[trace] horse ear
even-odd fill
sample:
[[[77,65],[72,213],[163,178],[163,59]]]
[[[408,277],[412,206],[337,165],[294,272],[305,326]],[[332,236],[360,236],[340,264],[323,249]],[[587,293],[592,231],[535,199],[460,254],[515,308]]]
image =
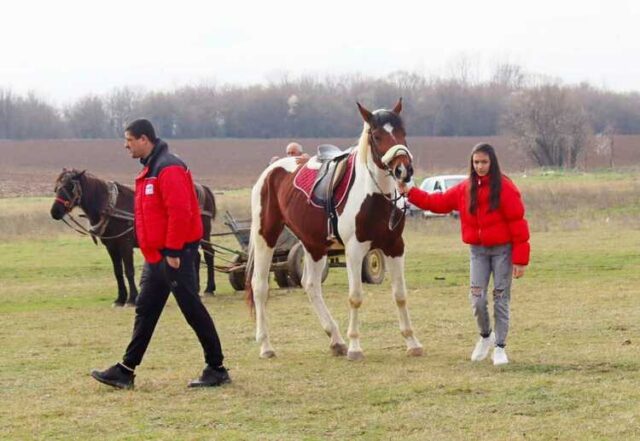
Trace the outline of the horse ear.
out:
[[[79,173],[78,173],[77,177],[80,178],[84,176],[86,172],[86,169],[84,170]]]
[[[359,102],[356,102],[356,103],[361,114],[365,122],[369,123],[371,121],[372,117],[372,113],[361,105]]]
[[[402,97],[400,97],[393,110],[394,113],[399,114],[401,113],[402,109]]]

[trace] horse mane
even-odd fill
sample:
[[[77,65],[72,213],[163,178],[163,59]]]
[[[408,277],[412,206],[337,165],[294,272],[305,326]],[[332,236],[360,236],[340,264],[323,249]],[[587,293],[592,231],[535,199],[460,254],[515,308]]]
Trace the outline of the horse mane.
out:
[[[370,148],[369,147],[369,131],[370,127],[368,123],[364,121],[363,125],[363,129],[358,142],[357,149],[359,159],[362,163],[367,164],[368,157]]]
[[[80,177],[83,189],[83,197],[86,209],[92,212],[99,213],[103,208],[104,199],[99,197],[101,190],[108,192],[106,189],[106,182],[89,173],[85,173]]]

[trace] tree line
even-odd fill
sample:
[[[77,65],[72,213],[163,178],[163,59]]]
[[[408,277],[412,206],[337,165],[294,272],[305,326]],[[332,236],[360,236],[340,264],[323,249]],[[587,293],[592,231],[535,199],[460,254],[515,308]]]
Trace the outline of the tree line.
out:
[[[640,134],[640,93],[619,93],[594,87],[588,84],[564,85],[560,81],[528,74],[516,64],[497,65],[487,80],[474,82],[463,68],[447,78],[433,77],[402,71],[378,78],[355,75],[322,78],[306,77],[295,79],[284,78],[264,84],[246,86],[209,84],[185,86],[169,91],[138,91],[129,87],[117,88],[104,95],[87,95],[60,109],[31,93],[22,96],[0,87],[0,139],[83,138],[102,138],[121,137],[126,121],[143,116],[153,120],[162,138],[199,138],[222,137],[246,138],[301,137],[350,137],[359,134],[361,124],[355,105],[356,99],[370,108],[389,107],[400,97],[404,98],[404,117],[411,136],[487,136],[509,133],[535,151],[530,154],[542,165],[559,163],[558,155],[565,157],[559,165],[573,163],[581,142],[592,133]]]

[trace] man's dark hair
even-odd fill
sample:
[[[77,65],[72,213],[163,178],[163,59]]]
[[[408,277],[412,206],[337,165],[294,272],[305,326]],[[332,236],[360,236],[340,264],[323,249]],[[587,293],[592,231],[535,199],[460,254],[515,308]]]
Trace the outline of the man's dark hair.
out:
[[[149,120],[145,119],[137,119],[132,122],[125,128],[125,132],[129,132],[132,136],[138,139],[143,135],[144,135],[148,138],[150,142],[155,143],[157,139],[154,128],[152,124]]]

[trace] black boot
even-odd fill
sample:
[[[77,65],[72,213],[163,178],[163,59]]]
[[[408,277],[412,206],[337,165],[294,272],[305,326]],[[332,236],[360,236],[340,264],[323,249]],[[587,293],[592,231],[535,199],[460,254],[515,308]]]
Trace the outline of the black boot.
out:
[[[229,375],[225,367],[221,366],[217,368],[214,368],[208,365],[204,369],[201,376],[197,379],[190,382],[188,387],[214,387],[231,382]]]
[[[116,364],[103,371],[94,370],[91,372],[91,376],[98,381],[104,384],[121,389],[132,389],[134,386],[134,380],[135,376],[133,372],[119,363]]]

